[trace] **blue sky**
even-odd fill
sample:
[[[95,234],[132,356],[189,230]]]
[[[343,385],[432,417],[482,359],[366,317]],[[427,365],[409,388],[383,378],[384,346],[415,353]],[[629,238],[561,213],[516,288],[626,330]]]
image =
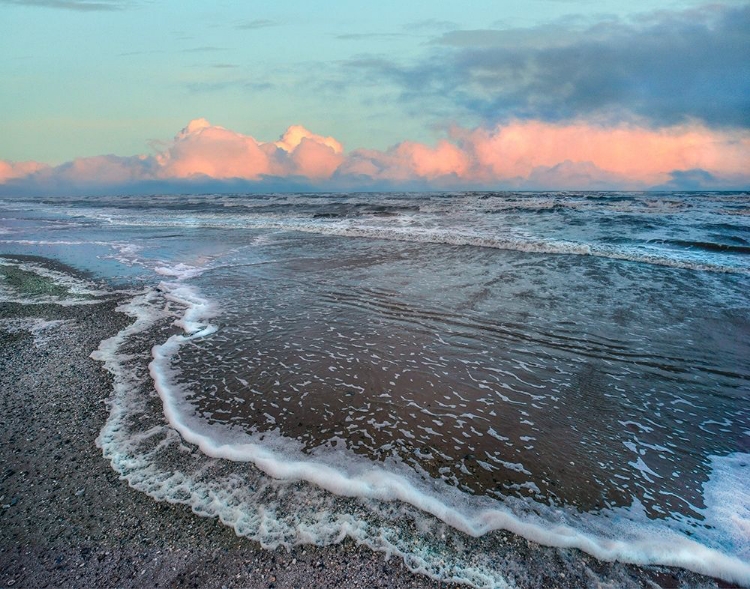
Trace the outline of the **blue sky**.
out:
[[[448,2],[410,2],[386,0],[376,3],[329,1],[229,2],[106,0],[0,0],[0,77],[3,81],[0,96],[0,159],[41,161],[55,164],[86,155],[150,153],[149,141],[168,140],[190,120],[202,116],[217,124],[267,141],[276,139],[290,124],[302,124],[322,135],[333,135],[348,149],[359,147],[383,149],[405,139],[432,142],[451,124],[470,127],[484,123],[490,114],[557,117],[585,115],[585,105],[564,104],[559,112],[533,112],[522,98],[462,92],[461,85],[477,82],[460,74],[473,71],[481,57],[501,59],[502,45],[524,58],[522,49],[553,48],[545,68],[555,69],[554,47],[578,36],[576,52],[598,27],[602,35],[617,35],[617,27],[645,27],[660,14],[677,13],[703,6],[698,2],[676,2],[555,0]],[[552,79],[537,90],[544,92],[565,81]],[[668,84],[659,91],[675,91]],[[570,59],[559,68],[571,68]],[[743,3],[723,3],[740,8]],[[650,39],[658,50],[659,39]]]
[[[744,1],[546,0],[453,2],[386,0],[376,3],[342,1],[217,2],[134,0],[0,0],[0,110],[0,193],[176,191],[422,189],[744,189],[750,186],[750,2]]]

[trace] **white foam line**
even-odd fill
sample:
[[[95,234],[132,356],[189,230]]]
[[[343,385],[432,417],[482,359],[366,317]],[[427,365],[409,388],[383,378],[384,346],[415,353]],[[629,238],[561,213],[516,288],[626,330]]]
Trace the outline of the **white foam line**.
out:
[[[145,291],[117,309],[133,317],[135,321],[112,337],[101,342],[98,350],[91,354],[93,359],[101,361],[114,377],[114,391],[109,403],[110,414],[96,442],[117,472],[121,473],[130,485],[159,500],[190,505],[196,514],[218,518],[225,524],[233,527],[238,535],[254,537],[263,547],[274,548],[280,545],[289,545],[284,535],[285,523],[275,521],[275,513],[252,501],[255,495],[251,489],[236,487],[241,480],[230,476],[230,480],[209,487],[195,480],[194,489],[190,491],[190,480],[180,472],[173,473],[161,472],[148,462],[147,456],[129,453],[146,434],[150,437],[156,431],[152,428],[143,434],[132,434],[127,425],[128,414],[144,411],[143,403],[133,398],[132,393],[138,390],[138,381],[121,362],[127,358],[120,354],[119,349],[132,336],[147,330],[168,313],[155,307],[157,297],[155,291]],[[376,550],[401,557],[410,570],[439,579],[495,589],[509,589],[508,585],[496,570],[487,572],[471,567],[445,570],[440,576],[429,567],[434,556],[408,553],[390,542],[382,533],[370,534],[366,521],[358,520],[354,515],[335,514],[329,524],[321,517],[318,525],[314,521],[296,523],[295,542],[321,545],[340,542],[347,536]],[[331,534],[331,524],[336,534]]]
[[[333,467],[316,457],[304,460],[290,459],[288,450],[295,442],[282,439],[285,451],[276,451],[267,445],[251,442],[225,444],[190,423],[189,406],[180,398],[180,390],[173,385],[175,375],[171,368],[171,360],[185,342],[213,334],[217,328],[208,321],[216,312],[215,307],[194,288],[179,282],[162,282],[160,287],[166,299],[184,307],[184,313],[173,323],[184,331],[153,347],[149,371],[162,402],[165,416],[170,425],[187,441],[198,446],[206,456],[240,462],[250,462],[273,478],[286,481],[306,481],[337,495],[407,503],[471,536],[478,537],[493,530],[507,530],[539,543],[552,546],[581,549],[602,560],[641,564],[656,564],[680,567],[750,586],[750,565],[737,558],[720,552],[688,538],[667,527],[654,524],[647,530],[640,529],[625,516],[608,520],[610,527],[589,520],[602,534],[587,532],[570,525],[570,513],[547,508],[544,514],[528,513],[518,516],[509,509],[466,507],[467,496],[461,495],[463,505],[459,508],[446,501],[454,490],[446,488],[446,496],[437,497],[422,490],[409,478],[368,462],[366,467],[351,460],[350,471]],[[115,463],[113,444],[117,444],[112,428],[118,428],[130,408],[116,400],[124,398],[132,385],[117,358],[118,350],[129,337],[146,329],[157,320],[168,316],[168,310],[157,310],[153,303],[160,298],[155,292],[147,292],[119,309],[136,318],[136,322],[102,344],[92,357],[103,362],[116,378],[110,418],[96,442]],[[201,274],[197,268],[185,266],[173,268],[158,267],[156,272],[182,280]],[[341,533],[373,546],[351,530],[342,529]],[[240,521],[220,518],[240,531]],[[607,535],[622,533],[627,539],[615,539]]]
[[[547,509],[546,517],[529,513],[521,517],[502,508],[459,508],[421,490],[406,477],[372,464],[365,470],[345,471],[315,459],[307,460],[290,459],[288,455],[253,442],[233,443],[220,443],[190,424],[177,389],[172,383],[174,374],[170,366],[171,359],[185,342],[214,333],[217,329],[207,321],[216,310],[190,286],[162,284],[163,288],[171,288],[169,299],[186,305],[187,309],[179,324],[187,333],[173,335],[163,344],[154,346],[149,370],[163,405],[165,415],[170,425],[187,441],[198,446],[206,456],[240,462],[250,462],[273,478],[286,481],[306,481],[337,495],[407,503],[438,518],[454,528],[476,538],[494,530],[507,530],[544,545],[580,549],[602,560],[638,564],[654,564],[680,567],[699,573],[750,586],[750,564],[694,541],[667,527],[653,523],[645,530],[624,518],[609,519],[609,531],[600,528],[598,532],[621,536],[624,540],[579,530],[567,523],[571,516],[563,510]],[[469,500],[463,496],[464,505]]]
[[[127,303],[117,307],[116,311],[125,313],[136,320],[113,336],[100,342],[99,348],[90,354],[92,359],[103,362],[104,366],[114,377],[114,388],[112,396],[108,402],[110,413],[109,417],[96,440],[96,445],[103,450],[105,456],[114,461],[113,455],[116,451],[113,447],[116,443],[126,414],[130,409],[124,401],[130,391],[138,385],[120,362],[127,357],[119,355],[119,350],[130,337],[146,330],[153,325],[158,319],[166,316],[166,312],[158,310],[152,303],[156,296],[155,291],[146,290]]]

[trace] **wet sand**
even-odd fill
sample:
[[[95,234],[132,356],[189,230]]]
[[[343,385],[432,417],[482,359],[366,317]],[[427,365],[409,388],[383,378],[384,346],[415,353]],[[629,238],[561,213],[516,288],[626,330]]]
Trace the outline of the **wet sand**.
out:
[[[27,317],[68,321],[63,326],[42,331],[36,335],[27,330],[6,330],[0,322],[0,587],[159,587],[252,588],[363,587],[420,588],[453,586],[410,572],[399,558],[390,558],[348,541],[329,547],[297,546],[290,549],[266,550],[213,519],[197,517],[186,506],[160,503],[132,489],[112,470],[94,442],[107,416],[106,400],[112,389],[111,376],[89,356],[101,340],[114,334],[129,322],[129,318],[115,311],[118,301],[110,300],[91,305],[65,306],[50,304],[25,305],[0,302],[0,319]],[[506,572],[510,581],[521,587],[729,587],[704,577],[665,567],[649,569],[600,562],[582,553],[540,547],[507,533],[507,545],[517,563]]]
[[[0,305],[0,317],[28,316],[75,321],[74,326],[55,330],[51,339],[36,344],[30,331],[0,332],[0,428],[2,432],[0,496],[0,587],[264,587],[437,587],[441,585],[406,571],[401,562],[347,543],[329,548],[303,547],[274,551],[262,550],[257,543],[236,536],[233,531],[216,520],[197,517],[185,506],[159,503],[127,486],[103,459],[94,441],[108,413],[104,403],[111,390],[111,379],[99,363],[87,358],[101,340],[123,327],[128,319],[114,310],[116,303],[70,307],[53,305]]]

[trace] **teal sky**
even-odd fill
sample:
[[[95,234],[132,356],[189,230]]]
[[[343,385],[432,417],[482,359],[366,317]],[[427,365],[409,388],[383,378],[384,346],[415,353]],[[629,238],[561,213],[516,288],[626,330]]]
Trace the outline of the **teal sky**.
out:
[[[276,139],[290,124],[301,124],[318,134],[335,136],[348,149],[362,147],[382,149],[405,139],[432,142],[447,125],[475,126],[487,117],[480,108],[453,108],[426,94],[417,101],[405,98],[408,92],[386,73],[438,54],[443,46],[461,44],[460,30],[476,45],[486,34],[496,43],[499,35],[512,44],[550,45],[560,38],[606,23],[636,23],[655,11],[683,11],[703,4],[694,1],[548,0],[450,2],[389,0],[365,3],[339,0],[259,2],[134,1],[123,0],[0,0],[0,113],[0,160],[35,160],[55,164],[77,157],[104,154],[128,155],[152,152],[149,142],[169,139],[190,120],[202,116],[214,123],[267,141]]]

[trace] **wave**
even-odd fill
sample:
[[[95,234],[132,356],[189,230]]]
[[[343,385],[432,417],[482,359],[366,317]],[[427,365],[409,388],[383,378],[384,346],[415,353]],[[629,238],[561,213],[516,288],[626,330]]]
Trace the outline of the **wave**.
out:
[[[750,245],[745,245],[729,244],[716,242],[694,241],[684,240],[668,239],[666,240],[658,240],[650,243],[672,245],[687,249],[693,249],[702,250],[710,252],[716,252],[736,254],[750,254]],[[742,241],[741,238],[735,238]]]
[[[740,255],[750,253],[748,245],[734,237],[708,237],[641,240],[639,234],[674,227],[675,213],[682,211],[687,236],[692,236],[695,228],[691,223],[698,219],[700,231],[714,227],[719,231],[734,233],[744,231],[743,225],[730,223],[716,206],[726,202],[747,203],[745,195],[715,194],[708,198],[692,195],[652,195],[641,193],[459,193],[455,194],[398,195],[284,195],[183,197],[163,195],[156,199],[103,197],[70,202],[75,218],[84,217],[103,224],[144,227],[243,229],[268,229],[295,231],[339,236],[488,248],[543,254],[582,255],[699,271],[749,274],[750,268]],[[595,230],[592,238],[569,239],[591,223]],[[520,227],[510,228],[501,215],[521,214]],[[575,216],[546,215],[571,210]],[[19,240],[0,240],[0,243],[25,243]]]
[[[310,223],[255,223],[252,227],[283,229],[345,237],[356,237],[397,241],[465,246],[543,254],[592,256],[690,270],[725,273],[735,273],[750,274],[750,268],[745,268],[707,262],[700,262],[674,258],[661,255],[613,248],[606,246],[550,239],[542,240],[497,237],[439,229],[407,228],[385,228],[377,227],[322,225]]]
[[[234,218],[225,222],[213,217],[205,217],[199,221],[194,217],[190,217],[190,226],[231,230],[268,229],[309,233],[342,237],[375,239],[391,241],[438,244],[485,248],[541,254],[589,256],[689,270],[723,273],[750,274],[750,268],[712,262],[692,260],[656,253],[638,251],[634,248],[619,248],[610,244],[595,244],[553,239],[536,239],[528,237],[506,237],[469,232],[462,232],[445,228],[410,226],[384,226],[357,224],[348,219],[327,218],[316,221],[311,220],[260,218]],[[185,226],[179,219],[129,219],[107,215],[104,220],[112,224],[129,226],[178,227]]]
[[[287,227],[296,231],[348,237],[363,237],[371,239],[378,239],[488,248],[542,254],[591,256],[689,270],[713,272],[750,274],[750,268],[740,268],[726,265],[677,259],[659,255],[620,250],[604,246],[557,240],[540,240],[494,237],[472,234],[462,234],[447,230],[410,228],[406,230],[396,229],[353,227],[327,227],[299,223]],[[276,225],[279,229],[284,227]]]
[[[469,583],[477,587],[509,587],[489,547],[498,530],[506,530],[547,546],[577,548],[605,561],[676,566],[750,586],[750,546],[743,532],[750,523],[750,494],[745,487],[750,455],[740,453],[712,458],[713,474],[704,488],[705,509],[699,511],[705,523],[687,518],[651,521],[636,500],[629,508],[610,508],[597,513],[581,513],[571,508],[555,508],[532,501],[509,498],[502,501],[468,494],[395,461],[377,464],[337,447],[302,454],[298,443],[275,432],[247,432],[211,426],[194,414],[172,362],[182,346],[217,332],[211,320],[219,310],[194,287],[179,281],[164,283],[137,296],[120,309],[135,318],[134,323],[100,345],[93,355],[116,377],[109,418],[96,442],[115,468],[134,487],[160,500],[185,503],[200,515],[217,516],[240,535],[251,537],[265,546],[338,542],[347,536],[374,549],[401,556],[409,568],[439,579]],[[140,364],[130,348],[140,336],[147,342],[164,338]],[[454,545],[476,540],[483,550],[459,551]],[[155,386],[158,400],[148,393]],[[182,441],[199,447],[198,453]],[[178,325],[180,333],[169,332]]]

